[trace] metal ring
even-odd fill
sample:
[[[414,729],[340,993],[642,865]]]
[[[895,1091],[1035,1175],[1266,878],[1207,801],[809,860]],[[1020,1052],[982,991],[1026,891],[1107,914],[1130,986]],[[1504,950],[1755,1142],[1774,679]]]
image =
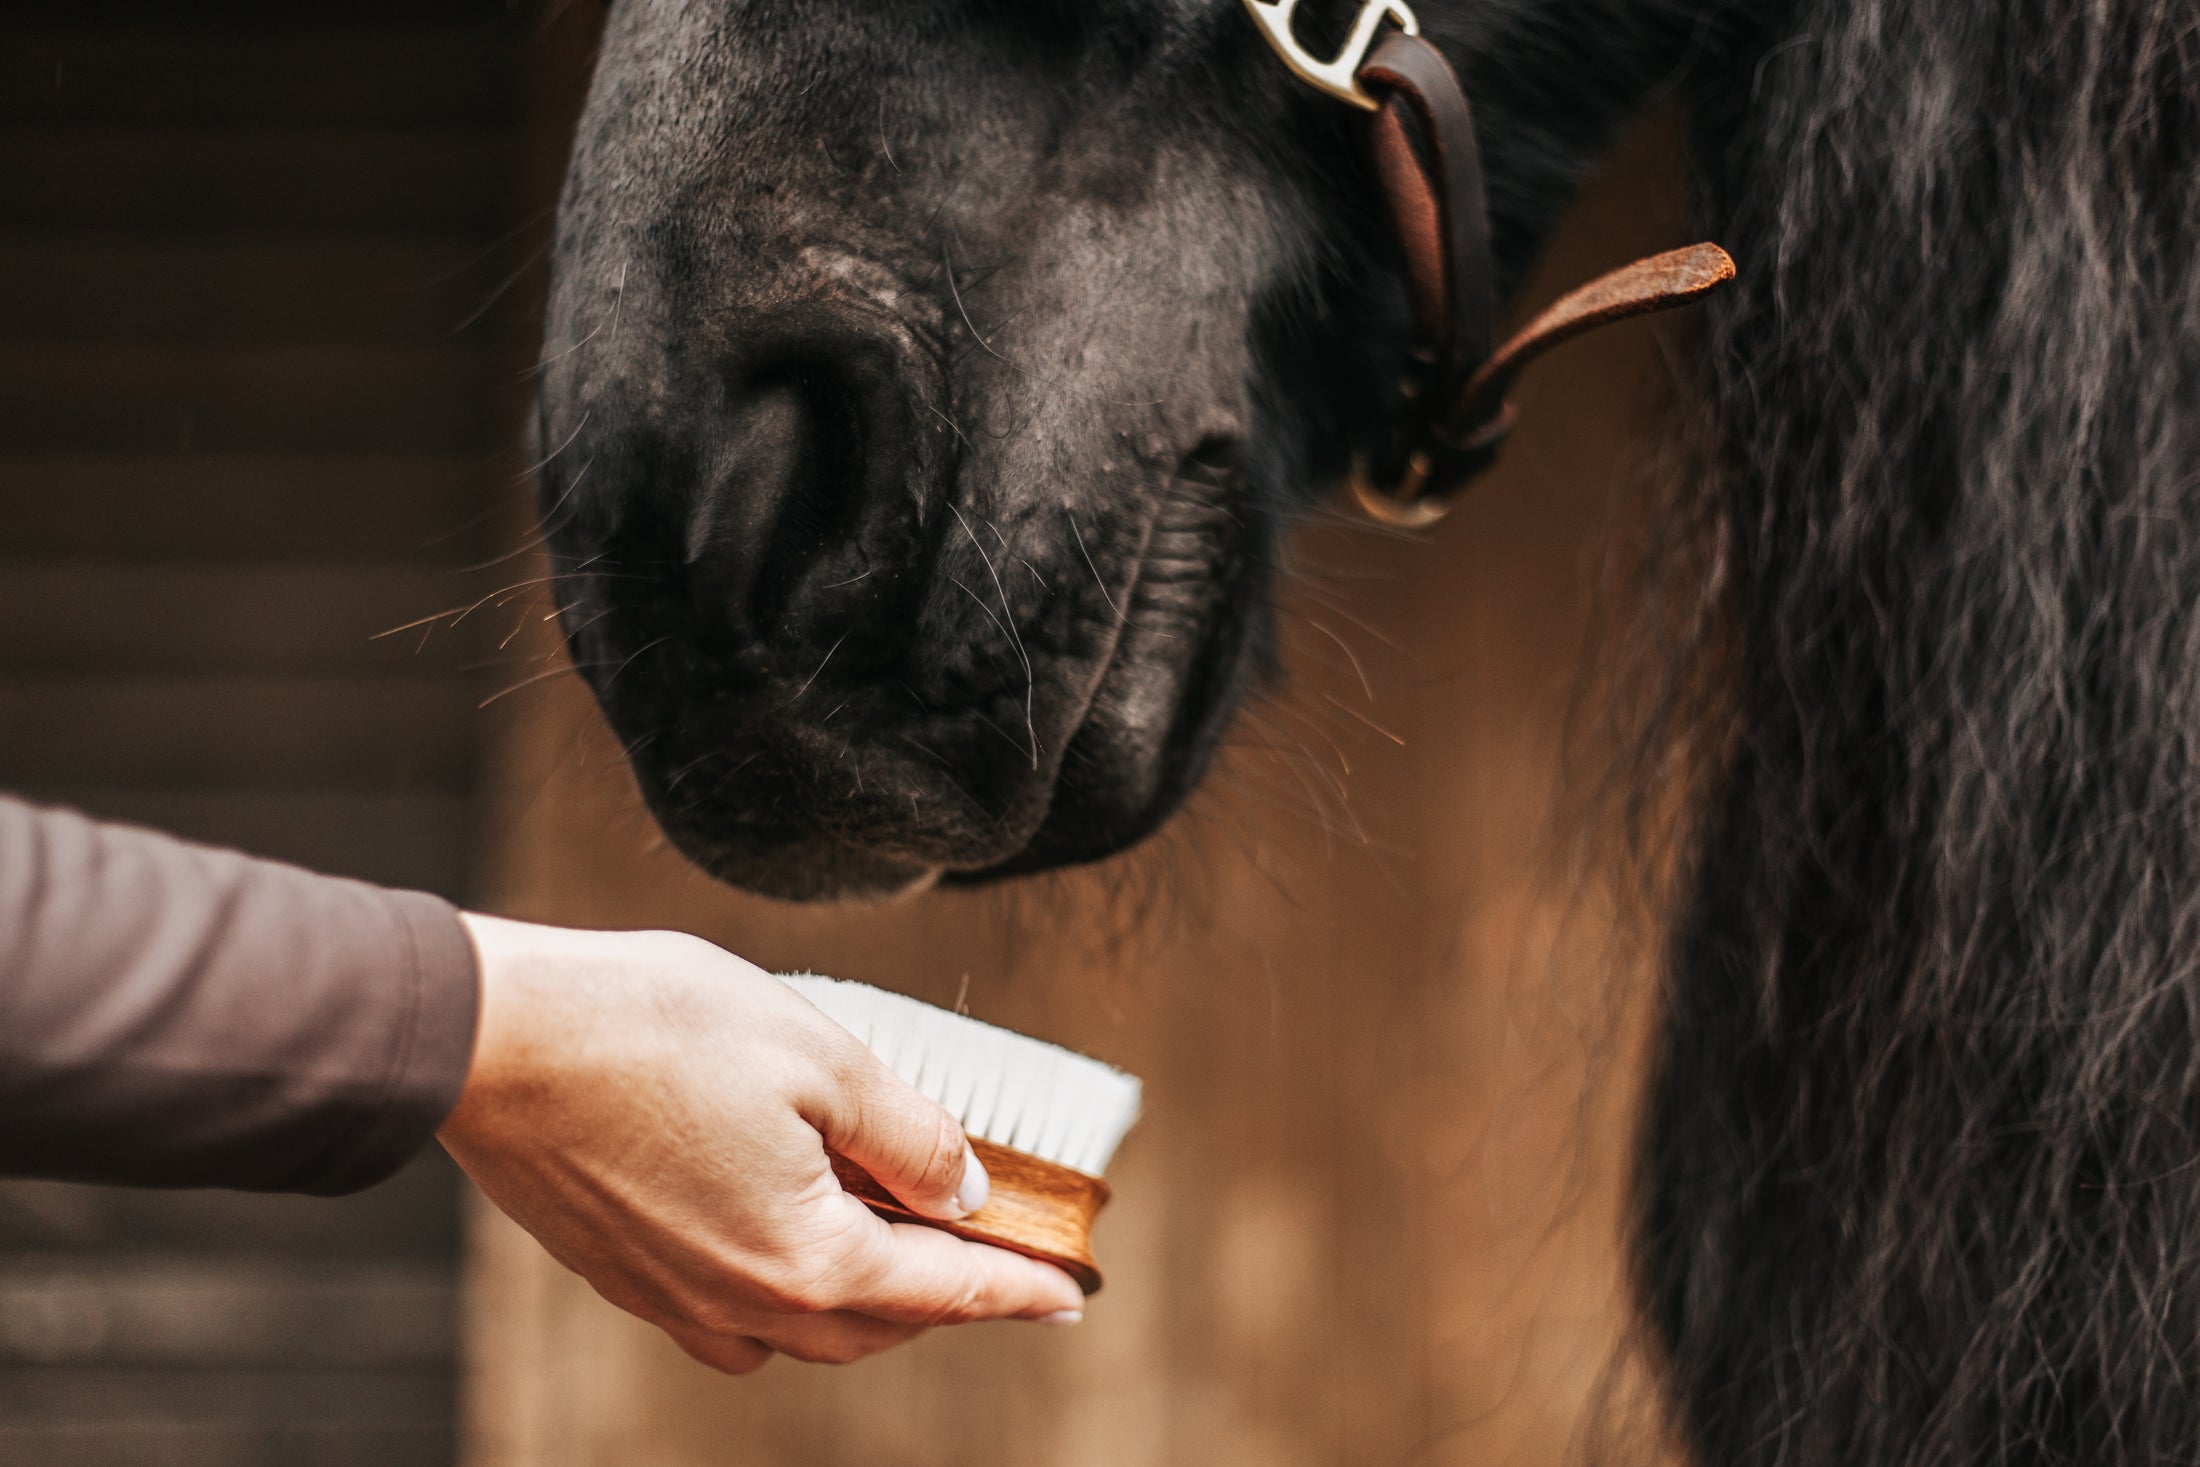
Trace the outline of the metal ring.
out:
[[[1377,488],[1370,479],[1365,458],[1356,457],[1346,485],[1357,508],[1370,519],[1387,527],[1411,531],[1430,528],[1446,519],[1457,505],[1450,497],[1419,494],[1431,471],[1427,455],[1416,453],[1409,462],[1409,477],[1405,484],[1389,490]]]

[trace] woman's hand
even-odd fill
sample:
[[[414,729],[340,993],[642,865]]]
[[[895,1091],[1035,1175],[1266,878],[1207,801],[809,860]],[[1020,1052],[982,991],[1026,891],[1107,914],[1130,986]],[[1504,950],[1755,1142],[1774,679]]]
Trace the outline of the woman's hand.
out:
[[[855,1039],[770,975],[698,939],[669,933],[587,933],[467,916],[482,972],[482,1010],[472,1071],[440,1139],[485,1195],[613,1303],[662,1328],[701,1362],[734,1374],[757,1369],[776,1351],[809,1361],[850,1362],[911,1338],[930,1326],[1005,1317],[1074,1322],[1083,1304],[1077,1285],[1055,1268],[918,1225],[885,1223],[840,1189],[828,1166],[827,1146],[861,1166],[915,1211],[951,1221],[983,1205],[988,1183],[954,1119],[886,1069]]]

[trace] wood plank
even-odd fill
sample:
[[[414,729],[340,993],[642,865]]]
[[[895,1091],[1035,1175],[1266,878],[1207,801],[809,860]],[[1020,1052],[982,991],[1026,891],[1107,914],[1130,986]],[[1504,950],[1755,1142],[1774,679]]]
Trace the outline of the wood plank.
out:
[[[15,33],[0,41],[0,123],[162,123],[182,125],[494,125],[515,122],[519,109],[515,39],[504,31],[445,26],[434,30],[334,33],[324,30],[252,34],[144,29]]]
[[[68,342],[411,342],[428,346],[493,337],[502,318],[484,306],[533,241],[487,249],[473,236],[317,236],[254,238],[48,231],[0,235],[0,319],[9,337]]]
[[[0,452],[308,452],[371,451],[440,454],[483,452],[493,446],[494,394],[492,358],[483,351],[455,346],[261,347],[210,348],[8,343],[0,347]]]
[[[405,889],[427,890],[460,901],[467,895],[472,804],[465,794],[445,791],[389,792],[236,789],[194,790],[66,786],[27,786],[21,793],[95,815],[334,874]]]
[[[62,1426],[0,1423],[0,1463],[42,1467],[302,1467],[429,1467],[454,1460],[455,1446],[449,1425],[356,1423],[333,1426],[264,1427],[241,1422],[220,1424],[110,1423],[85,1422]]]
[[[495,585],[455,569],[484,555],[475,521],[498,488],[497,442],[508,306],[454,330],[535,245],[531,236],[483,250],[512,224],[512,149],[531,8],[479,0],[17,0],[0,22],[0,324],[0,518],[0,785],[354,875],[464,895],[471,823],[472,638],[372,643],[369,635]],[[63,1467],[430,1467],[451,1461],[458,1174],[434,1151],[387,1185],[343,1201],[0,1182],[0,1463]]]
[[[518,504],[529,490],[510,476],[510,467],[478,457],[58,454],[0,456],[0,546],[12,558],[251,562],[294,560],[346,562],[405,560],[421,564],[485,556],[491,525],[519,521],[520,515],[486,516],[494,504]]]
[[[531,599],[500,610],[493,601],[453,631],[418,632],[378,638],[378,634],[450,608],[464,608],[480,596],[481,575],[401,563],[323,567],[291,564],[239,566],[158,565],[0,560],[0,675],[182,674],[421,675],[458,669],[476,654],[475,634],[502,636],[536,604]],[[523,587],[510,594],[527,599],[536,593]],[[525,663],[512,662],[513,675],[524,675]],[[523,571],[505,570],[515,581],[527,578]]]
[[[473,771],[482,728],[467,681],[455,677],[267,678],[216,676],[119,679],[41,678],[0,683],[0,788],[30,789],[125,783],[183,787],[303,786],[358,789],[462,789]]]
[[[47,1258],[108,1258],[152,1251],[211,1259],[297,1260],[326,1263],[365,1258],[447,1264],[456,1255],[462,1177],[441,1149],[432,1147],[389,1181],[364,1193],[340,1199],[273,1196],[211,1190],[167,1192],[0,1180],[0,1254],[38,1254]]]
[[[0,1255],[0,1368],[7,1366],[362,1367],[449,1365],[456,1356],[456,1269],[426,1264],[363,1262],[338,1265],[144,1256],[113,1261],[12,1259]]]
[[[335,230],[498,232],[509,226],[511,182],[516,165],[510,140],[497,131],[465,128],[425,128],[360,130],[83,127],[64,130],[18,125],[0,128],[0,175],[9,181],[0,195],[0,228]]]
[[[14,1423],[167,1425],[247,1422],[290,1427],[437,1426],[448,1420],[455,1384],[448,1370],[434,1367],[397,1370],[197,1370],[11,1367],[0,1371],[0,1420]]]

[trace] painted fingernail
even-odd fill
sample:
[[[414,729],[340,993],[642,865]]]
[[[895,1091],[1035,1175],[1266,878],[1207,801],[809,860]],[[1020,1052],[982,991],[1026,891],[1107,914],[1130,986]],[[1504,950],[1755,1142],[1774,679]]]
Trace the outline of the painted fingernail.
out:
[[[964,1217],[984,1208],[990,1196],[990,1178],[974,1152],[966,1152],[966,1164],[954,1201]]]
[[[1084,1315],[1081,1309],[1066,1309],[1040,1317],[1037,1322],[1044,1325],[1061,1327],[1077,1325],[1082,1322]]]

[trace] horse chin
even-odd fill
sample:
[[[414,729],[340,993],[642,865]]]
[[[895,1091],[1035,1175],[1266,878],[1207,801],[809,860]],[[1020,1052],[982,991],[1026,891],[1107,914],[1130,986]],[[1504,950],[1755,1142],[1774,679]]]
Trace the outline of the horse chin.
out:
[[[651,797],[652,812],[661,828],[684,857],[712,878],[752,894],[786,902],[885,905],[920,895],[940,885],[947,868],[853,841],[815,840],[796,846],[752,844],[728,838],[722,829],[670,812]]]
[[[909,811],[944,809],[972,775],[910,763],[893,772],[874,761],[896,742],[891,727],[835,745],[803,738],[804,753],[759,761],[726,752],[754,746],[754,730],[705,731],[688,718],[652,719],[645,679],[597,690],[615,728],[680,728],[694,737],[630,740],[632,770],[654,818],[676,848],[707,875],[738,888],[781,901],[880,904],[910,898],[941,885],[976,886],[1106,859],[1136,845],[1164,825],[1198,784],[1256,662],[1248,619],[1224,615],[1195,628],[1180,621],[1167,633],[1150,623],[1118,642],[1106,667],[1096,675],[1062,757],[1034,776],[1013,802],[1028,813],[1012,827],[991,820],[947,828],[907,819]],[[733,766],[736,775],[699,797],[682,777],[705,761]],[[826,773],[859,764],[871,768],[868,799],[858,805]]]
[[[1164,824],[1198,776],[1196,768],[1143,771],[1116,784],[1107,799],[1097,804],[1083,792],[1057,784],[1047,816],[1025,846],[1008,853],[955,862],[915,857],[895,849],[895,834],[882,831],[874,842],[859,832],[845,836],[808,836],[797,842],[748,840],[726,823],[648,796],[654,819],[683,856],[711,877],[739,889],[777,900],[808,903],[887,904],[919,896],[940,886],[979,886],[1054,869],[1102,860],[1140,841]],[[1126,809],[1113,795],[1128,788],[1148,792],[1144,808]]]
[[[892,808],[907,800],[931,808],[942,799],[906,784],[864,815],[831,801],[814,809],[798,798],[771,819],[759,819],[759,807],[775,805],[768,783],[753,789],[750,809],[734,809],[734,801],[681,799],[665,769],[644,757],[634,761],[635,774],[654,818],[676,848],[697,867],[719,881],[764,897],[793,902],[884,904],[918,896],[939,886],[977,886],[1107,859],[1144,840],[1167,822],[1196,785],[1235,705],[1234,681],[1201,678],[1211,655],[1164,662],[1118,657],[1099,678],[1095,696],[1047,787],[1029,792],[1030,804],[1041,811],[1020,841],[967,846],[934,830],[907,829],[891,818]],[[1158,706],[1172,710],[1158,730],[1123,726],[1123,709]],[[807,781],[778,780],[780,797]]]
[[[953,885],[981,884],[1106,860],[1140,844],[1167,823],[1199,784],[1257,664],[1255,644],[1245,635],[1252,618],[1222,617],[1211,623],[1190,654],[1157,658],[1153,644],[1118,651],[1062,764],[1046,817],[1025,847],[1007,860],[971,871],[950,871],[944,880]]]

